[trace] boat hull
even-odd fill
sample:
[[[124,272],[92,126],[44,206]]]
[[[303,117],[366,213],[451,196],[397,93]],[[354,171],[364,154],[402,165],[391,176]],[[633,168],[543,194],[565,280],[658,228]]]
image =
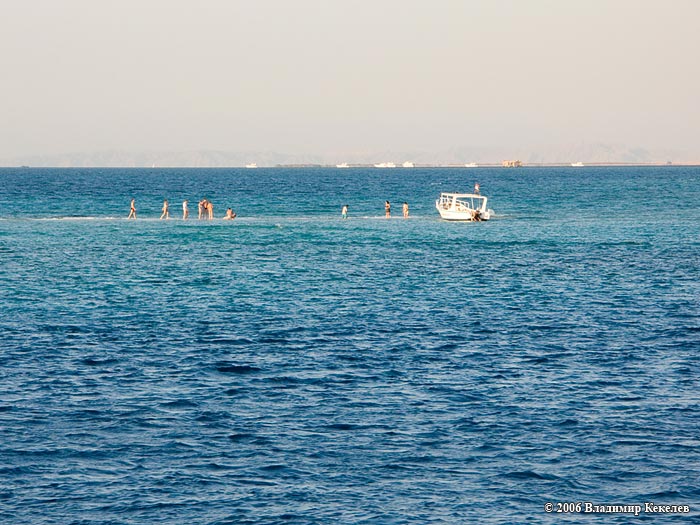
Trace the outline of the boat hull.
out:
[[[465,211],[447,210],[438,208],[438,212],[443,220],[452,221],[456,221],[471,222],[477,220],[485,221],[490,219],[491,215],[491,210],[489,210],[479,213],[479,219],[475,219],[472,211]]]

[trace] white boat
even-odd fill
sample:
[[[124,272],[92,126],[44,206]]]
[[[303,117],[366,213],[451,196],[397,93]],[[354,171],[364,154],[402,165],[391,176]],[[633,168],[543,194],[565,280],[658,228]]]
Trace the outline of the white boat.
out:
[[[581,162],[574,162],[576,163],[571,163],[571,166],[574,167],[584,167],[584,164]]]
[[[402,164],[402,167],[407,168],[414,168],[415,166],[413,162],[407,161]]]
[[[374,167],[379,168],[394,168],[397,166],[392,162],[382,162],[384,163],[374,164]]]
[[[336,168],[349,168],[349,167],[348,163],[342,163],[340,164],[336,164]]]
[[[246,168],[253,169],[258,167],[256,163],[250,163],[245,165]]]
[[[478,167],[478,164],[473,162],[470,162],[465,164],[465,167],[470,168],[474,168]]]
[[[489,220],[493,214],[493,210],[487,208],[487,197],[473,193],[441,193],[440,197],[436,202],[436,207],[442,219],[453,221],[482,221]]]

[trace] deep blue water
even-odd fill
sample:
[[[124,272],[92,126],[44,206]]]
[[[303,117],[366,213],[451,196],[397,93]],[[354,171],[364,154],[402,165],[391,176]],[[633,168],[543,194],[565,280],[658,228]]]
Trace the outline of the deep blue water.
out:
[[[700,516],[700,168],[578,168],[360,170],[2,169],[0,173],[0,522],[14,524],[276,524],[557,523],[691,522]],[[487,223],[440,222],[433,203],[441,191],[468,191],[477,180],[498,217]],[[599,504],[686,504],[690,515],[547,515],[545,502],[580,502]],[[194,216],[201,196],[213,200],[217,218],[231,205],[240,217],[234,221],[157,221],[164,197],[177,218],[185,197]],[[126,221],[131,196],[136,198],[139,220]],[[384,200],[392,200],[395,219],[383,219]],[[402,201],[410,203],[412,218],[399,218]],[[350,205],[350,219],[340,220],[340,207]]]

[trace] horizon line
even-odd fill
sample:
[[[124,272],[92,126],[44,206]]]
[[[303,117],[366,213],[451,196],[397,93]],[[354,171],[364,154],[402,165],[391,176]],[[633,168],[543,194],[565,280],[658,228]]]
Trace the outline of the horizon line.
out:
[[[391,170],[401,171],[405,170],[426,168],[433,169],[468,169],[493,168],[516,169],[526,167],[546,168],[551,167],[569,167],[574,168],[591,167],[700,167],[700,161],[694,162],[615,162],[590,162],[580,161],[580,163],[562,162],[547,162],[543,163],[531,162],[521,162],[518,166],[506,165],[502,162],[484,162],[467,165],[463,163],[459,164],[453,163],[416,163],[411,166],[396,165],[392,167],[382,166],[377,166],[373,163],[354,163],[341,167],[333,164],[308,163],[264,165],[254,167],[243,165],[219,166],[194,166],[190,165],[136,166],[103,165],[83,166],[62,166],[0,165],[0,169],[281,169],[301,169],[305,168],[330,169],[374,169],[382,171]]]

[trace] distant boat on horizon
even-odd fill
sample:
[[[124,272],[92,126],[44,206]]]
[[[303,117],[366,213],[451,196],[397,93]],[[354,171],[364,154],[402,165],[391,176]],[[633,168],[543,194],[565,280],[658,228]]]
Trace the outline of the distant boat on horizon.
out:
[[[374,167],[379,168],[394,168],[397,166],[392,162],[382,162],[384,163],[374,164]]]
[[[256,163],[249,163],[245,165],[246,168],[253,169],[258,167]]]
[[[404,168],[413,168],[415,167],[414,163],[410,161],[407,161],[402,164],[403,169]]]
[[[584,164],[581,162],[574,162],[576,163],[571,163],[571,166],[574,167],[584,167]]]
[[[464,166],[468,168],[474,168],[478,167],[478,164],[473,162],[469,162],[471,163],[466,163]]]
[[[336,164],[336,168],[349,168],[349,167],[348,163],[343,162],[345,163]]]
[[[523,166],[522,161],[518,160],[505,160],[500,164],[504,167],[509,168],[514,168],[521,167]]]

